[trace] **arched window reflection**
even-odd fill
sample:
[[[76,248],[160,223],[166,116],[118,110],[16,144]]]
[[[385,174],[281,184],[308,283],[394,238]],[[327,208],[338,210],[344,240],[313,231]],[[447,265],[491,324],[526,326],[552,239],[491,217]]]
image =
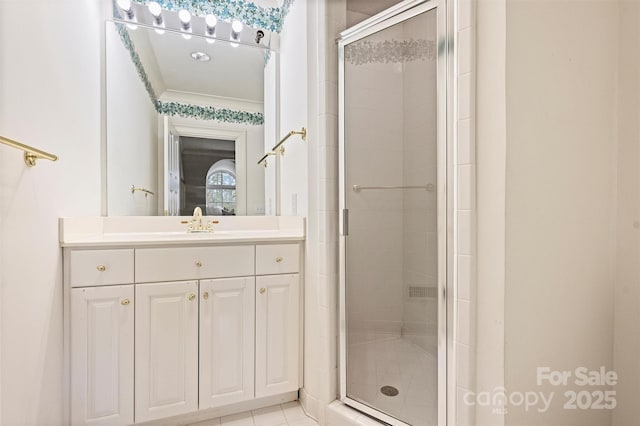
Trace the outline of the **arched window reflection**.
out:
[[[207,173],[206,182],[206,215],[235,215],[236,205],[236,169],[234,160],[225,159],[216,162],[212,165]]]

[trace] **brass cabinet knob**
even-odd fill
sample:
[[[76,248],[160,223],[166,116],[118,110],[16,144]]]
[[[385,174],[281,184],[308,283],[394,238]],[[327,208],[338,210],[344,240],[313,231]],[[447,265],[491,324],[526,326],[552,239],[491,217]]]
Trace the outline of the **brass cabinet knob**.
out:
[[[198,259],[195,263],[196,266],[198,267],[202,267],[202,262],[199,260]]]
[[[106,271],[106,266],[102,265],[98,265],[97,268],[98,271],[102,272]]]
[[[209,296],[209,293],[208,292],[204,292],[203,297],[204,300],[208,300]]]
[[[129,299],[124,299],[121,301],[121,305],[126,306],[130,304],[130,303]]]
[[[266,290],[265,288],[262,288],[259,290],[260,294],[264,294]]]
[[[281,263],[283,261],[283,257],[279,257],[281,256],[277,257],[275,258],[277,259],[275,259],[277,263]]]
[[[191,301],[195,300],[196,296],[194,293],[192,293],[188,296],[188,300]]]

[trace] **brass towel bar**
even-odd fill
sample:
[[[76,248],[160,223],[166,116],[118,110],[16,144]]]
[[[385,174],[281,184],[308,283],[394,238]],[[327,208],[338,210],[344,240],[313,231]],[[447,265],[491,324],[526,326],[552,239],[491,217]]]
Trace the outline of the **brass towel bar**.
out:
[[[371,186],[353,185],[352,189],[355,192],[359,192],[362,190],[378,189],[385,190],[390,190],[413,189],[418,189],[425,190],[430,192],[435,190],[435,186],[432,184],[426,184],[428,185],[410,186]]]
[[[135,187],[135,185],[132,185],[131,188],[131,193],[134,194],[136,190],[137,191],[143,192],[145,194],[145,198],[147,198],[149,194],[150,195],[155,195],[155,193],[149,190],[148,189]]]
[[[267,167],[267,163],[266,161],[268,157],[272,155],[276,155],[276,153],[274,152],[270,152],[268,153],[267,153],[259,160],[257,164],[259,165],[264,162],[264,166]]]
[[[277,152],[280,152],[281,155],[284,155],[284,147],[281,147],[287,139],[294,135],[301,135],[301,139],[306,142],[306,137],[307,133],[306,128],[302,127],[301,131],[295,131],[293,130],[288,133],[272,148],[271,152],[267,153],[259,160],[257,164],[260,164],[264,162],[265,168],[267,165],[266,159],[271,155],[276,155]]]
[[[274,152],[289,138],[294,135],[301,135],[302,140],[306,142],[306,136],[307,132],[305,128],[304,127],[299,131],[291,131],[275,145],[272,149]]]
[[[8,146],[16,148],[24,151],[24,159],[25,163],[28,167],[32,167],[36,165],[36,159],[45,159],[53,161],[57,161],[58,157],[57,156],[21,143],[5,137],[0,136],[0,143],[4,144]]]

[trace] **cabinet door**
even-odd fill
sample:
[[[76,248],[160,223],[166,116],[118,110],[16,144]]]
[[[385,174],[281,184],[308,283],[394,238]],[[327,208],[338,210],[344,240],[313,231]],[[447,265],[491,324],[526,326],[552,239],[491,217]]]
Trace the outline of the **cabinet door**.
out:
[[[198,379],[198,287],[196,281],[149,284],[136,285],[135,366],[135,419],[136,423],[197,411]]]
[[[77,288],[71,290],[71,424],[76,425],[128,425],[134,422],[134,295],[133,285],[107,287]]]
[[[262,276],[256,278],[256,398],[291,391],[298,390],[299,334],[299,281],[298,274]]]
[[[199,387],[200,409],[211,408],[254,398],[254,361],[255,277],[200,281],[200,373]]]

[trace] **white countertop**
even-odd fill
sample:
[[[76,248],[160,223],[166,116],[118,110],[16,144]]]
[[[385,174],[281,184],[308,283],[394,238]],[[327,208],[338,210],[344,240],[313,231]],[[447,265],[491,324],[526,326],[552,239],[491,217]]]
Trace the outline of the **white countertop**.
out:
[[[214,225],[214,233],[186,233],[186,225],[179,223],[183,220],[190,220],[192,217],[96,217],[94,218],[61,218],[59,224],[60,246],[71,248],[141,246],[215,245],[220,244],[297,241],[303,241],[305,237],[305,226],[303,217],[203,217],[203,221],[214,219],[221,223]]]

